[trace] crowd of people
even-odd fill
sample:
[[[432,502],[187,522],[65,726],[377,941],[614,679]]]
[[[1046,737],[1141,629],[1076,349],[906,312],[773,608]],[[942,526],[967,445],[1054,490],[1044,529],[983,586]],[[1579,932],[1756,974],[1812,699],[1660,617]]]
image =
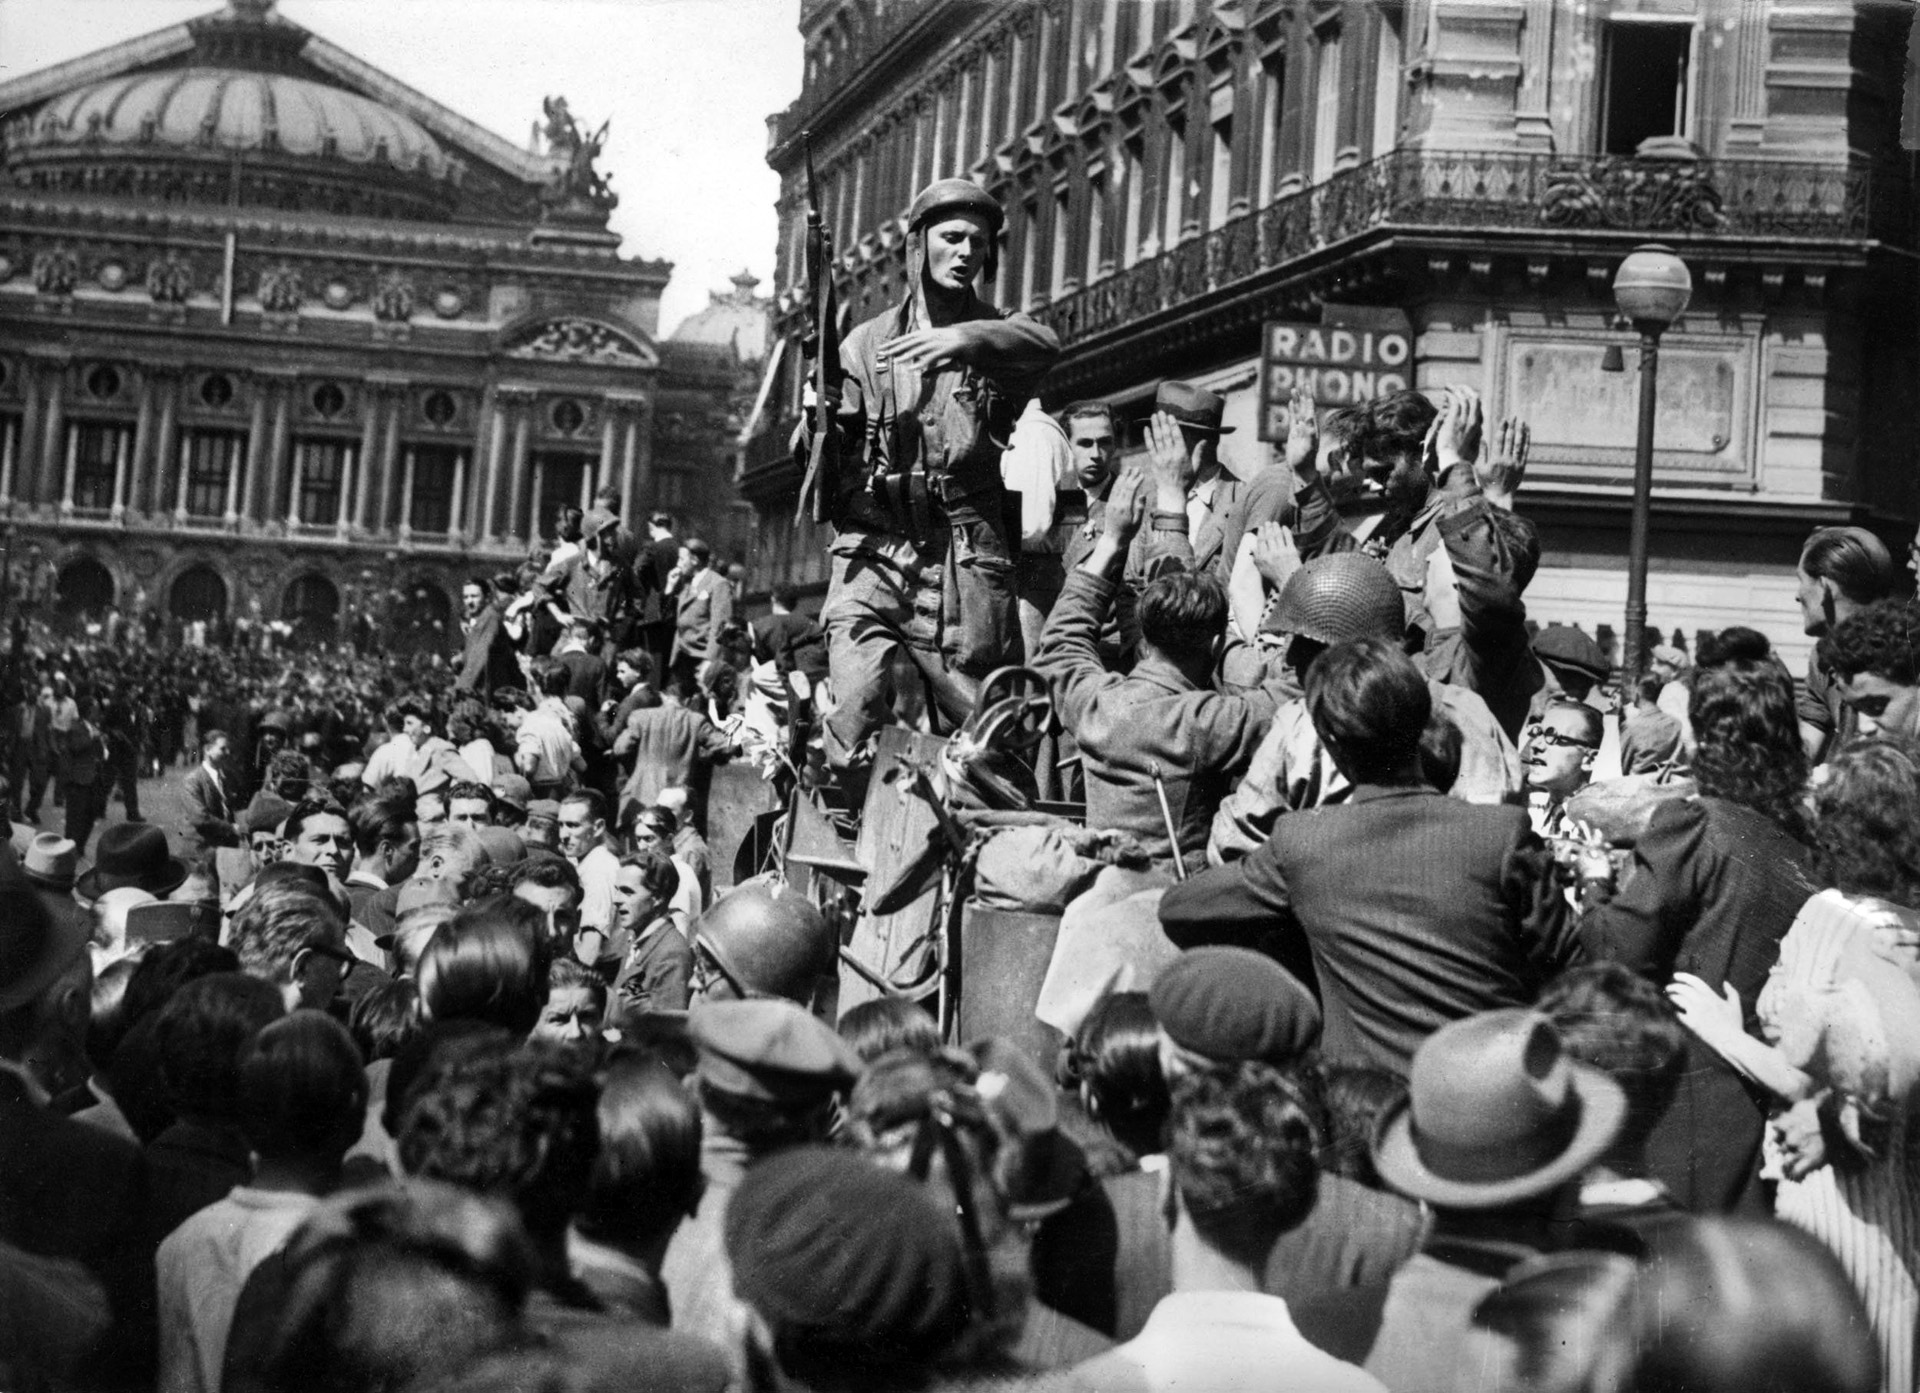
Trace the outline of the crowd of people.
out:
[[[304,1393],[423,1390],[1356,1390],[1584,1393],[1868,1393],[1916,1388],[1920,1264],[1920,614],[1884,541],[1860,527],[1820,528],[1801,551],[1798,595],[1815,656],[1798,679],[1752,628],[1612,654],[1579,628],[1528,620],[1539,535],[1525,517],[1526,424],[1487,422],[1472,391],[1395,392],[1325,418],[1300,394],[1274,461],[1234,457],[1219,395],[1169,380],[1123,467],[1116,407],[987,401],[1046,368],[1051,334],[971,298],[998,214],[977,190],[935,185],[911,218],[924,295],[848,341],[836,420],[917,396],[947,470],[823,482],[841,524],[821,616],[785,589],[749,624],[738,582],[658,516],[636,537],[604,496],[523,567],[464,587],[458,650],[419,663],[125,644],[16,653],[9,845],[0,855],[0,1387]],[[741,759],[829,828],[894,836],[906,784],[941,802],[930,844],[1052,950],[1042,978],[991,981],[1052,1032],[969,1040],[934,990],[878,989],[842,932],[848,892],[799,863],[738,878],[705,839],[711,769]],[[891,725],[950,735],[994,662],[1012,655],[1038,673],[1051,714],[984,797],[942,769],[881,787],[877,735]],[[141,820],[138,779],[187,761],[176,823]],[[966,998],[969,961],[946,956],[936,977]],[[93,829],[115,786],[127,817]],[[895,822],[859,828],[870,794]],[[41,830],[49,785],[66,822]]]

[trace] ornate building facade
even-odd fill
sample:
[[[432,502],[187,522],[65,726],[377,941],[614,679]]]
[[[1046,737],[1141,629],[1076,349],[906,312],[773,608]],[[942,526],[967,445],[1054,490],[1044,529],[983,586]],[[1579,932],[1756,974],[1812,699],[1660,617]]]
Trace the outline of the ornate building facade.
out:
[[[823,539],[791,525],[796,478],[785,443],[799,408],[806,194],[801,133],[810,134],[846,317],[864,319],[904,291],[904,211],[916,188],[944,174],[972,176],[1010,212],[993,300],[1038,314],[1061,333],[1066,355],[1043,389],[1048,406],[1101,396],[1135,425],[1159,380],[1185,377],[1227,394],[1236,467],[1264,468],[1271,452],[1256,436],[1263,322],[1396,323],[1412,331],[1412,385],[1477,387],[1492,418],[1523,411],[1533,424],[1533,464],[1521,507],[1540,524],[1548,557],[1528,596],[1536,618],[1619,627],[1638,377],[1601,371],[1606,348],[1635,342],[1611,303],[1612,270],[1636,243],[1668,241],[1692,266],[1693,305],[1663,340],[1650,619],[1667,631],[1759,623],[1796,662],[1803,653],[1792,573],[1800,542],[1814,525],[1861,521],[1905,542],[1916,500],[1909,406],[1917,380],[1912,167],[1896,146],[1905,34],[1899,7],[1751,0],[1120,0],[804,0],[805,86],[794,106],[770,119],[770,162],[783,178],[772,402],[743,458],[742,491],[757,507],[770,571],[823,582]]]
[[[561,101],[549,101],[544,150],[522,150],[273,12],[270,0],[237,0],[226,10],[0,84],[0,497],[15,560],[37,553],[67,610],[154,609],[174,619],[283,619],[314,639],[334,636],[350,616],[398,643],[445,648],[461,581],[517,563],[552,533],[556,512],[612,485],[628,519],[664,505],[693,530],[730,516],[729,500],[689,481],[711,462],[677,435],[660,448],[661,391],[711,397],[664,367],[657,316],[668,264],[623,256],[605,223],[616,198],[594,166],[600,142],[582,135]]]

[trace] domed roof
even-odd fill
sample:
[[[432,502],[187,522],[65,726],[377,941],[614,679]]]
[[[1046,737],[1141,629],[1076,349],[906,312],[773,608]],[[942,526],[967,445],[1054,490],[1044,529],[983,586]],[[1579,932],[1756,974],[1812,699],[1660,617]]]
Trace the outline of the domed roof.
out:
[[[732,278],[733,292],[710,291],[710,305],[684,319],[671,336],[671,342],[700,344],[730,348],[741,363],[764,361],[771,338],[771,300],[753,294],[759,280],[749,272],[743,271]]]
[[[135,146],[223,152],[264,152],[342,160],[353,164],[381,163],[398,170],[444,175],[449,163],[437,141],[412,119],[355,93],[283,73],[190,67],[123,75],[56,97],[25,121],[10,137],[30,149],[66,146]]]

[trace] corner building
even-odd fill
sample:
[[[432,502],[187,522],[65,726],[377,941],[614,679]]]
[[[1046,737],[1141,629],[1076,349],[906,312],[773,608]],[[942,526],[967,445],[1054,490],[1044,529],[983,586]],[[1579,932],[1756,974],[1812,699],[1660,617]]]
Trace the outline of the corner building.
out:
[[[155,609],[174,620],[287,620],[303,638],[330,639],[353,621],[395,646],[447,651],[462,580],[514,565],[552,532],[555,513],[611,483],[629,520],[665,503],[689,530],[725,530],[730,499],[687,477],[711,452],[656,449],[656,398],[673,380],[656,339],[667,263],[622,257],[605,221],[612,199],[586,196],[562,149],[522,150],[273,12],[271,0],[236,0],[228,9],[0,84],[0,510],[12,532],[16,587],[24,556],[39,554],[64,612]],[[713,392],[685,383],[700,406]]]
[[[1614,312],[1610,277],[1633,245],[1658,239],[1686,258],[1696,284],[1690,310],[1662,339],[1649,620],[1668,634],[1754,623],[1798,666],[1808,651],[1793,596],[1798,544],[1815,525],[1862,523],[1904,550],[1915,508],[1916,317],[1911,163],[1897,147],[1906,10],[1840,0],[1164,0],[804,1],[805,85],[795,105],[770,119],[770,161],[783,180],[770,403],[744,453],[740,488],[760,513],[761,554],[782,577],[824,582],[823,540],[791,525],[795,477],[784,448],[800,399],[798,337],[805,330],[803,130],[810,131],[848,322],[868,316],[903,293],[904,213],[915,189],[941,174],[970,175],[1010,212],[994,300],[1036,313],[1060,331],[1066,354],[1044,389],[1048,407],[1092,396],[1115,403],[1131,448],[1158,380],[1186,377],[1227,396],[1228,462],[1242,472],[1269,466],[1274,451],[1257,437],[1261,326],[1268,320],[1410,328],[1412,386],[1472,385],[1485,396],[1489,422],[1522,411],[1533,424],[1533,460],[1520,508],[1541,527],[1546,559],[1527,597],[1535,619],[1620,628],[1638,395],[1636,338]],[[1625,349],[1627,372],[1602,371],[1612,344]]]

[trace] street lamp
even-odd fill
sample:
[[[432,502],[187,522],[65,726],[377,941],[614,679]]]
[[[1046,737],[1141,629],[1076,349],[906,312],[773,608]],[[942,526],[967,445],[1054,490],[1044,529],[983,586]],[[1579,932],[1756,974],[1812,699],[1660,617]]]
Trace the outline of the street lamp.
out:
[[[1620,265],[1613,280],[1614,297],[1620,311],[1641,336],[1640,403],[1629,548],[1628,593],[1625,612],[1626,642],[1625,668],[1629,692],[1645,671],[1647,606],[1646,597],[1659,337],[1686,309],[1693,285],[1687,265],[1667,246],[1651,242],[1635,248]]]

